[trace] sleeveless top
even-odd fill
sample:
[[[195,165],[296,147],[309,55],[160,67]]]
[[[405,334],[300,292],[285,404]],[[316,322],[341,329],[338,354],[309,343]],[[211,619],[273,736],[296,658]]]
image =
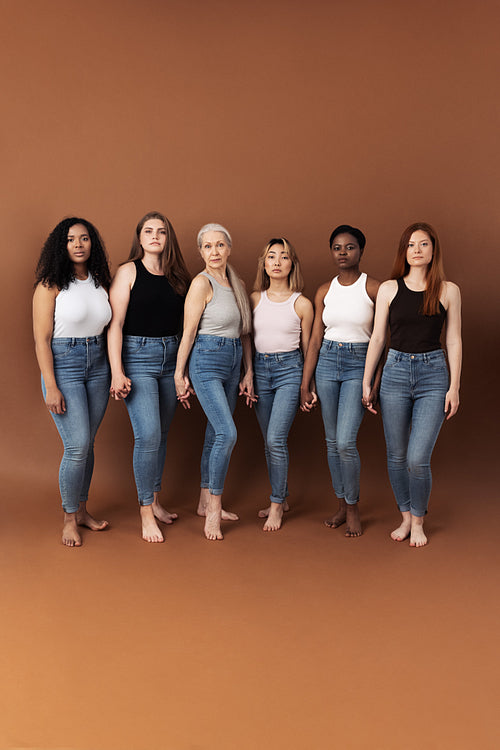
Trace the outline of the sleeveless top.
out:
[[[338,280],[338,276],[333,279],[324,300],[324,308],[322,318],[326,327],[324,338],[328,340],[352,343],[365,343],[369,341],[373,329],[374,305],[366,290],[367,273],[362,273],[354,284],[347,286],[341,285]]]
[[[288,300],[281,302],[274,302],[270,300],[266,291],[262,291],[259,301],[253,312],[254,340],[256,350],[260,353],[271,353],[295,351],[300,346],[301,321],[294,308],[295,301],[301,296],[299,292],[292,293]]]
[[[164,275],[156,275],[149,272],[139,258],[134,263],[136,270],[136,280],[130,292],[130,298],[123,328],[123,335],[159,338],[173,336],[179,334],[181,330],[185,296],[177,293]]]
[[[111,311],[106,290],[102,286],[96,287],[92,277],[89,271],[87,279],[81,280],[76,279],[70,283],[67,289],[62,289],[57,295],[55,299],[53,338],[84,338],[101,335],[111,318]]]
[[[207,273],[203,271],[201,274],[207,278],[212,286],[213,294],[212,298],[206,306],[201,317],[198,330],[198,334],[218,336],[228,338],[239,338],[241,329],[241,317],[232,288],[223,286]]]
[[[420,312],[423,302],[424,292],[411,291],[406,285],[402,277],[397,280],[398,290],[389,307],[389,323],[391,339],[391,348],[406,353],[422,353],[437,350],[441,348],[440,338],[444,322],[446,318],[446,311],[441,303],[439,303],[439,313],[430,316],[424,315]]]

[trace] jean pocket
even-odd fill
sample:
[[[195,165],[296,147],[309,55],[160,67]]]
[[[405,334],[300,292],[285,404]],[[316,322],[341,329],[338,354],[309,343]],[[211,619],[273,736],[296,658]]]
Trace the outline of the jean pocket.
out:
[[[54,360],[58,360],[63,358],[67,356],[73,348],[70,342],[61,343],[57,343],[57,341],[52,341],[52,351]]]

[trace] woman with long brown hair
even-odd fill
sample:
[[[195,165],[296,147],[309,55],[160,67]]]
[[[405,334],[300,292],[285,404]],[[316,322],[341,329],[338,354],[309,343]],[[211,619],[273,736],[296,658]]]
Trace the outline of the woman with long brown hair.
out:
[[[462,351],[460,290],[454,283],[445,280],[440,245],[436,231],[427,223],[419,222],[409,226],[402,234],[391,278],[380,286],[377,298],[374,328],[368,349],[363,384],[363,404],[369,411],[376,413],[370,396],[371,384],[376,365],[385,344],[387,326],[390,330],[391,342],[381,381],[380,399],[387,450],[388,472],[403,522],[390,534],[398,542],[410,537],[410,546],[420,547],[428,543],[423,529],[431,488],[431,455],[445,416],[449,420],[458,410]],[[442,329],[446,322],[446,345],[449,373],[440,340]]]
[[[108,348],[112,379],[110,392],[115,399],[125,399],[134,434],[134,448],[133,463],[141,516],[143,540],[150,542],[163,542],[164,538],[157,521],[169,524],[178,516],[169,512],[158,502],[165,459],[168,430],[176,408],[176,395],[173,377],[182,322],[184,301],[190,277],[184,262],[174,230],[168,219],[161,213],[149,212],[137,224],[128,261],[119,267],[110,289],[110,300],[113,313],[108,336]]]

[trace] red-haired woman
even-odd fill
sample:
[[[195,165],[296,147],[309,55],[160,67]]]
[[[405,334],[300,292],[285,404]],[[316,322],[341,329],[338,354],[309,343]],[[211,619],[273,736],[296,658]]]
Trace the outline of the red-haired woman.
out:
[[[428,543],[423,528],[431,487],[430,458],[444,418],[450,419],[458,410],[462,351],[460,290],[454,283],[445,280],[439,240],[434,229],[427,223],[414,223],[404,231],[400,241],[391,279],[382,284],[378,292],[374,328],[367,354],[363,385],[363,406],[375,413],[370,397],[371,381],[385,342],[387,326],[390,330],[391,344],[381,380],[380,399],[387,450],[388,471],[391,483],[403,521],[390,535],[398,542],[410,537],[410,546],[420,547]],[[449,372],[440,340],[442,329],[446,321],[446,344]]]

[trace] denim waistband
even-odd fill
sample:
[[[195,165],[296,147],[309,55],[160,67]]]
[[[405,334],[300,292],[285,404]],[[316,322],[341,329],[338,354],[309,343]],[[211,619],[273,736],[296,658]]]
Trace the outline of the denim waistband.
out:
[[[272,361],[279,362],[294,358],[302,354],[300,349],[295,349],[295,350],[280,352],[271,352],[265,353],[256,351],[254,357],[259,360],[266,361]]]
[[[204,341],[221,345],[228,345],[241,346],[241,341],[239,337],[235,338],[223,337],[214,335],[206,334],[197,334],[195,341],[200,343]]]
[[[149,337],[130,335],[123,335],[123,342],[126,343],[137,344],[135,345],[151,343],[153,344],[158,343],[177,343],[180,339],[179,335],[168,336],[162,337]]]
[[[323,338],[322,346],[329,350],[334,348],[337,349],[344,349],[348,351],[357,352],[366,352],[368,347],[368,342],[340,342],[327,339]]]
[[[79,344],[96,343],[104,343],[105,338],[104,334],[99,334],[101,335],[86,337],[61,337],[53,338],[51,344],[61,344],[74,346]]]
[[[439,359],[444,359],[445,357],[443,349],[432,350],[432,351],[421,353],[407,353],[392,349],[389,349],[388,353],[388,357],[394,358],[397,361],[419,361],[426,362]]]

